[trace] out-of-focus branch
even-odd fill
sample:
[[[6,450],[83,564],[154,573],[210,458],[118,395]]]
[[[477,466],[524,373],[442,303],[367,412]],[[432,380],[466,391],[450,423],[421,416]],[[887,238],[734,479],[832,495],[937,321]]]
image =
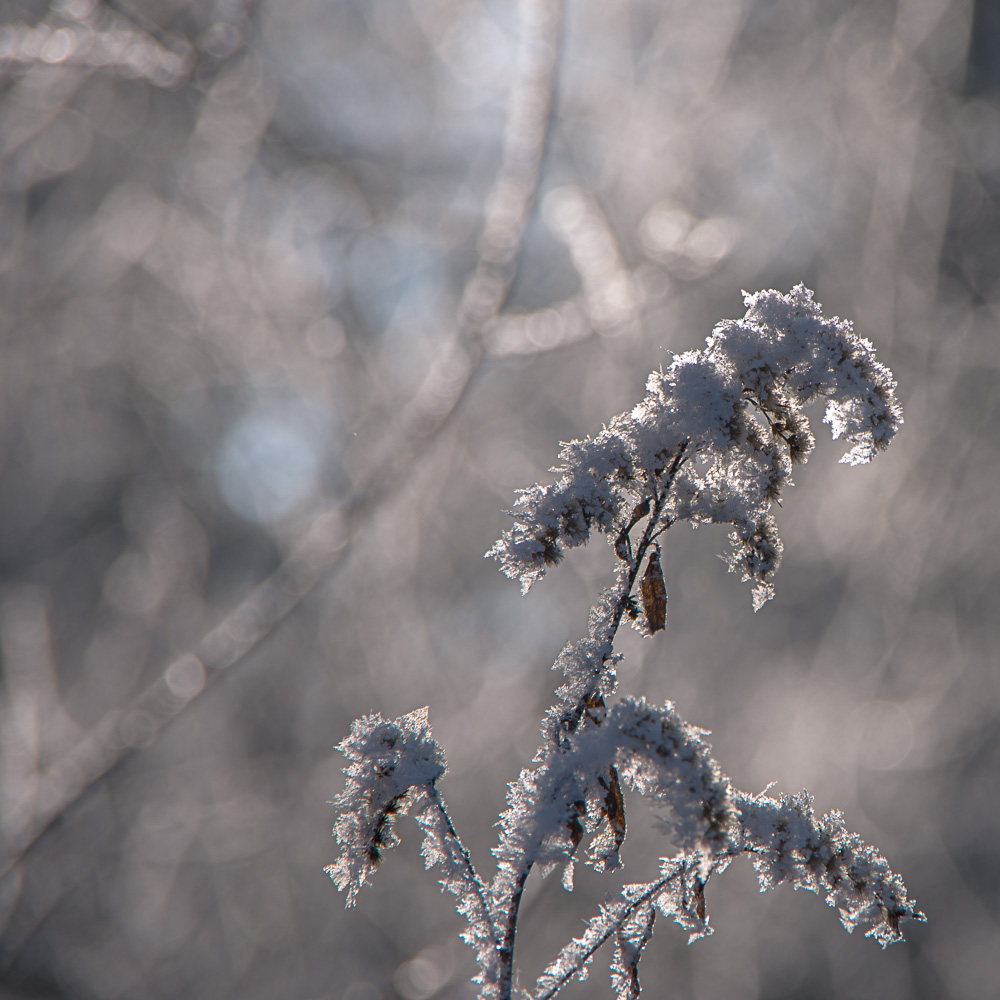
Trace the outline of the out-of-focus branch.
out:
[[[161,26],[125,0],[102,0],[105,6],[130,23],[140,31],[156,41],[160,45],[175,52],[180,56],[186,58],[190,55],[190,44],[187,40],[165,30]]]
[[[113,710],[70,751],[40,776],[33,819],[5,832],[0,859],[0,880],[10,875],[59,818],[129,754],[156,741],[166,725],[199,697],[219,676],[241,663],[278,626],[318,584],[341,566],[354,538],[392,497],[401,472],[426,451],[460,406],[485,356],[485,331],[507,300],[535,195],[551,119],[562,19],[562,0],[521,0],[522,30],[519,71],[510,95],[501,165],[487,203],[476,268],[466,283],[453,336],[406,407],[402,409],[378,457],[351,497],[339,506],[319,512],[278,569],[185,654],[170,662],[161,675],[125,708]]]
[[[101,6],[65,4],[53,10],[36,24],[18,23],[7,25],[0,41],[0,70],[8,66],[29,68],[55,66],[108,73],[121,73],[131,78],[141,78],[158,87],[174,87],[188,79],[198,63],[199,52],[193,44],[179,34],[168,32],[133,7],[118,0],[105,0]]]
[[[79,729],[65,711],[59,695],[51,631],[44,591],[34,587],[9,587],[0,592],[0,651],[3,657],[4,698],[0,705],[0,829],[15,826],[28,831],[33,826],[37,809],[38,779],[43,768],[45,752],[55,754],[63,752],[79,739]]]
[[[425,439],[438,430],[462,400],[484,358],[489,330],[507,300],[537,187],[551,121],[562,21],[563,0],[521,0],[521,27],[520,62],[517,78],[510,95],[501,164],[494,186],[486,201],[484,226],[477,245],[478,263],[467,281],[459,305],[455,335],[437,359],[400,418],[401,434],[393,437],[389,455],[379,462],[375,477],[380,483],[394,472],[400,460],[409,465],[412,440]]]
[[[595,333],[609,339],[628,336],[640,327],[644,296],[638,272],[626,267],[611,226],[595,200],[577,187],[565,186],[549,192],[541,208],[549,225],[569,250],[582,287],[577,295],[537,312],[499,317],[489,325],[488,351],[497,356],[532,354],[559,348],[582,340]]]

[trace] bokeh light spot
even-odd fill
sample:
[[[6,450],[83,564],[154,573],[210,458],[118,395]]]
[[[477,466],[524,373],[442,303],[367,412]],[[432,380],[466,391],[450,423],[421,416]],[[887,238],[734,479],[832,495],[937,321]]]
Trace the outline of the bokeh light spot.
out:
[[[216,476],[223,499],[234,512],[247,519],[265,525],[273,524],[291,514],[316,492],[322,461],[322,446],[316,429],[299,413],[290,408],[254,410],[239,418],[224,438],[218,455]]]
[[[852,714],[848,723],[848,736],[852,750],[863,765],[869,769],[885,771],[897,768],[904,762],[913,747],[915,734],[913,722],[906,710],[895,702],[884,700],[873,700],[860,705]]]

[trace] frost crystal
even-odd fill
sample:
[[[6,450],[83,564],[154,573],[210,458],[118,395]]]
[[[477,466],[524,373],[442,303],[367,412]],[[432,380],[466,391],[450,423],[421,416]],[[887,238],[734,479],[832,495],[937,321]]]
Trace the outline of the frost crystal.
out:
[[[881,854],[846,829],[840,812],[816,818],[809,795],[773,797],[737,792],[713,759],[703,731],[686,724],[669,703],[659,708],[635,697],[612,701],[617,685],[615,639],[624,620],[651,637],[667,627],[667,589],[659,559],[661,534],[678,521],[730,524],[729,567],[752,583],[755,609],[768,600],[783,547],[769,508],[780,499],[794,463],[806,461],[815,441],[803,407],[823,399],[834,438],[848,441],[847,463],[865,463],[886,447],[902,422],[891,375],[846,321],[826,318],[801,284],[786,295],[771,291],[745,296],[746,316],[718,324],[703,350],[679,355],[668,368],[650,375],[645,399],[594,437],[563,445],[556,484],[525,489],[513,509],[514,525],[491,550],[505,573],[527,589],[569,548],[585,543],[594,529],[607,535],[617,557],[615,582],[601,593],[590,613],[586,636],[564,646],[554,665],[565,677],[542,724],[543,741],[532,762],[508,788],[508,809],[501,815],[496,876],[484,885],[454,828],[436,784],[446,766],[423,709],[391,722],[376,714],[359,720],[340,747],[349,759],[335,832],[342,854],[327,870],[351,903],[396,837],[393,818],[413,807],[424,836],[422,852],[468,924],[461,937],[475,949],[481,1000],[510,1000],[516,988],[515,949],[520,904],[529,875],[563,868],[563,887],[572,892],[575,864],[582,859],[602,873],[618,869],[627,832],[623,786],[639,792],[662,809],[676,854],[663,860],[654,881],[624,886],[546,968],[536,984],[534,1000],[550,1000],[570,979],[585,979],[597,948],[613,941],[612,985],[619,1000],[637,1000],[640,990],[638,966],[658,914],[682,926],[691,942],[710,933],[705,884],[742,854],[751,857],[763,890],[786,883],[821,894],[850,932],[859,925],[884,946],[900,939],[901,922],[924,919]]]
[[[617,853],[625,834],[624,804],[618,787],[619,773],[627,785],[671,808],[676,842],[682,847],[714,850],[726,844],[729,815],[728,785],[697,730],[684,723],[669,704],[659,709],[640,699],[625,698],[608,711],[601,724],[586,727],[536,769],[523,771],[518,781],[510,785],[508,810],[501,817],[502,837],[495,853],[501,862],[493,889],[495,897],[508,894],[525,862],[537,865],[544,874],[573,857],[585,831],[600,831],[591,846],[590,863],[602,871],[620,867]]]
[[[835,437],[852,445],[842,462],[864,464],[887,447],[902,421],[891,373],[877,360],[871,343],[855,335],[849,321],[824,317],[810,290],[799,284],[786,295],[773,290],[745,295],[746,316],[718,324],[703,350],[679,354],[668,368],[649,375],[646,397],[630,412],[618,415],[598,436],[564,444],[555,484],[524,489],[511,512],[516,524],[489,551],[509,577],[520,580],[524,592],[568,549],[587,542],[593,529],[609,535],[622,559],[630,558],[622,546],[639,510],[648,513],[651,503],[664,527],[680,520],[731,524],[729,566],[753,585],[755,609],[773,595],[772,579],[783,550],[769,509],[791,482],[791,465],[807,460],[815,442],[804,407],[820,399],[827,402],[825,420]]]
[[[762,891],[784,882],[822,895],[830,906],[838,910],[843,925],[850,933],[858,926],[867,926],[866,936],[875,938],[883,947],[903,939],[899,929],[901,921],[926,919],[908,898],[905,886],[880,853],[856,834],[847,831],[841,812],[835,810],[818,819],[813,813],[811,796],[804,792],[797,796],[768,797],[739,794],[733,798],[738,817],[737,841],[743,851],[751,853]]]
[[[427,707],[390,721],[377,714],[363,717],[352,724],[351,735],[337,747],[351,762],[345,770],[347,785],[333,803],[341,812],[334,833],[341,848],[341,856],[325,870],[341,890],[348,889],[347,906],[353,905],[360,888],[382,860],[383,853],[400,842],[393,828],[394,816],[406,813],[424,787],[429,786],[447,770],[443,752],[431,735]]]

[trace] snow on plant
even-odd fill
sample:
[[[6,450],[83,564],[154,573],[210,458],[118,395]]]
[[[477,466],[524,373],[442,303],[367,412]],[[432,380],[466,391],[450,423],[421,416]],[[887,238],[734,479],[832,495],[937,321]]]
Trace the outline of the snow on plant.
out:
[[[883,857],[846,828],[839,812],[816,818],[809,796],[752,796],[734,789],[712,757],[703,733],[684,722],[669,703],[659,708],[633,697],[611,702],[616,686],[614,639],[624,619],[648,636],[666,627],[666,597],[657,541],[676,522],[730,524],[728,565],[752,585],[755,610],[771,598],[782,547],[770,509],[815,445],[805,406],[823,399],[834,438],[848,442],[844,463],[865,464],[888,446],[902,421],[891,373],[845,320],[825,318],[809,290],[800,284],[786,295],[771,290],[745,296],[746,316],[718,324],[704,349],[677,355],[669,367],[649,375],[646,398],[593,437],[563,445],[555,484],[524,489],[511,512],[515,524],[488,552],[526,592],[568,549],[586,542],[594,530],[607,536],[617,558],[616,579],[592,607],[587,636],[565,646],[555,663],[566,678],[543,722],[543,742],[534,760],[510,786],[497,848],[498,872],[488,884],[480,878],[448,815],[436,783],[445,772],[444,754],[431,735],[426,708],[391,722],[376,714],[357,721],[340,748],[350,760],[335,833],[342,854],[327,870],[352,905],[361,887],[395,842],[394,817],[412,809],[423,834],[426,866],[441,866],[443,886],[454,893],[468,926],[462,937],[476,950],[481,998],[508,1000],[514,987],[514,950],[521,897],[530,872],[563,868],[563,885],[572,890],[574,866],[586,840],[585,861],[600,871],[616,870],[627,830],[622,784],[670,808],[675,856],[662,861],[659,876],[649,883],[627,885],[590,920],[583,935],[568,944],[538,978],[533,997],[547,1000],[573,977],[584,978],[595,951],[613,940],[612,981],[617,997],[632,1000],[639,995],[638,964],[658,913],[682,925],[692,941],[711,932],[705,907],[704,885],[739,855],[750,855],[763,890],[785,882],[821,894],[849,931],[861,926],[883,946],[901,939],[901,922],[924,919]]]

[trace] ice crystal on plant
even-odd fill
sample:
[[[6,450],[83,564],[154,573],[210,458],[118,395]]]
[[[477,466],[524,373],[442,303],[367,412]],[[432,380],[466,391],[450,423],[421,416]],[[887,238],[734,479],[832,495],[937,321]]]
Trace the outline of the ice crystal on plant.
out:
[[[431,736],[427,708],[422,708],[390,722],[377,713],[354,721],[350,735],[337,748],[349,758],[346,788],[333,802],[340,814],[334,833],[341,848],[341,856],[325,870],[341,889],[348,889],[347,905],[351,906],[364,883],[381,862],[384,852],[399,843],[394,827],[395,816],[406,813],[423,787],[431,784],[446,771],[444,753]]]
[[[903,939],[898,926],[905,920],[925,920],[924,915],[914,906],[899,875],[893,872],[878,850],[847,829],[842,814],[834,810],[818,819],[812,809],[812,797],[805,792],[796,796],[736,795],[734,803],[738,817],[737,841],[743,851],[751,853],[762,891],[785,882],[821,895],[831,907],[837,909],[844,927],[850,932],[860,926],[867,926],[866,936],[875,938],[883,947]]]
[[[702,739],[703,732],[685,724],[670,704],[658,709],[641,699],[624,698],[611,708],[600,725],[591,725],[574,734],[560,751],[549,756],[539,768],[523,770],[519,779],[510,786],[507,811],[501,816],[501,841],[495,852],[501,863],[494,885],[495,896],[508,893],[526,856],[544,873],[572,858],[579,843],[576,824],[582,819],[591,832],[604,823],[611,839],[593,846],[590,861],[599,871],[619,867],[617,856],[621,841],[614,842],[614,826],[618,820],[624,833],[624,814],[618,819],[608,800],[618,801],[610,789],[620,775],[628,786],[671,809],[675,841],[683,848],[698,848],[710,851],[727,842],[729,814],[728,783]]]
[[[790,483],[792,466],[807,459],[815,444],[805,406],[823,399],[834,438],[848,441],[847,464],[866,463],[887,446],[902,421],[891,374],[845,320],[827,318],[801,284],[786,295],[771,290],[745,296],[745,316],[718,324],[703,350],[678,355],[670,366],[649,376],[645,398],[593,437],[564,444],[555,484],[523,490],[512,512],[515,524],[489,552],[525,591],[570,548],[584,543],[595,530],[607,536],[617,558],[615,580],[593,604],[585,637],[565,644],[554,665],[565,677],[542,723],[542,742],[532,762],[508,788],[508,807],[501,817],[496,876],[484,884],[452,824],[436,784],[445,771],[444,756],[431,736],[425,709],[390,722],[375,714],[357,721],[340,748],[349,758],[346,787],[335,803],[342,812],[335,830],[342,854],[327,870],[351,902],[388,848],[395,844],[394,817],[412,808],[425,837],[422,852],[427,866],[439,868],[441,886],[454,894],[467,925],[462,938],[475,949],[481,1000],[510,1000],[515,988],[514,950],[521,899],[530,874],[563,869],[563,887],[572,892],[574,867],[581,857],[602,873],[620,868],[627,829],[623,786],[637,791],[661,809],[675,849],[651,882],[625,885],[545,969],[535,985],[534,1000],[550,1000],[569,980],[585,978],[597,948],[613,940],[612,984],[619,1000],[638,1000],[638,965],[658,914],[680,925],[692,942],[711,933],[704,887],[742,854],[751,857],[763,890],[785,883],[821,894],[850,931],[860,925],[883,946],[899,939],[901,922],[924,919],[879,851],[848,831],[838,811],[816,818],[810,796],[754,796],[735,790],[712,757],[704,732],[684,722],[669,702],[660,708],[630,696],[616,701],[616,633],[625,619],[650,638],[666,627],[667,590],[659,560],[660,536],[676,522],[730,524],[728,566],[752,584],[755,609],[769,599],[783,548],[770,509]]]
[[[585,543],[593,530],[609,535],[621,557],[621,533],[635,511],[658,501],[658,517],[665,526],[680,520],[732,524],[730,567],[752,583],[755,609],[773,595],[772,580],[783,550],[769,509],[791,482],[791,465],[806,461],[815,443],[804,408],[819,399],[827,402],[825,420],[835,437],[852,444],[843,460],[853,465],[867,462],[888,445],[902,421],[891,373],[877,360],[871,343],[855,334],[849,321],[824,316],[811,291],[799,284],[786,295],[772,290],[744,296],[747,309],[743,319],[719,322],[703,350],[679,354],[668,368],[649,375],[646,397],[629,412],[618,415],[595,437],[563,444],[555,484],[524,489],[511,512],[515,523],[487,554],[498,559],[504,572],[527,589],[569,548]]]

